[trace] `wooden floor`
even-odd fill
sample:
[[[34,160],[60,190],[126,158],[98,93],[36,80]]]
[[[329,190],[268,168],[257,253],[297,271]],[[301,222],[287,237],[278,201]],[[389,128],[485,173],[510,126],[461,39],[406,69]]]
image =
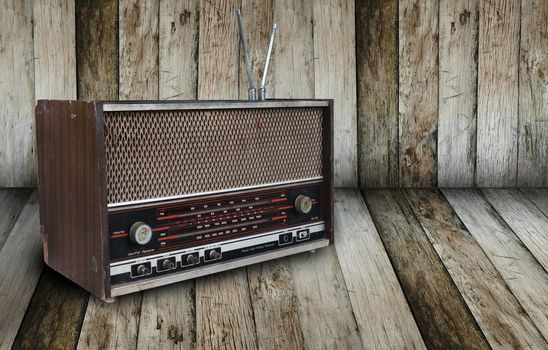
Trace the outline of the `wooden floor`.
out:
[[[361,193],[356,190],[337,190],[335,208],[336,245],[316,252],[285,258],[119,298],[114,304],[104,304],[43,265],[38,227],[39,216],[35,191],[8,189],[0,191],[0,349],[79,348],[119,348],[292,349],[429,348],[516,349],[521,348],[548,349],[548,189],[430,190],[378,190]]]

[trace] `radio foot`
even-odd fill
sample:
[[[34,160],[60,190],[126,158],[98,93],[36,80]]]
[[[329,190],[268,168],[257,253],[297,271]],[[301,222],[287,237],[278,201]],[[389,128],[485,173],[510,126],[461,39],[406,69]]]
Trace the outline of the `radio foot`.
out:
[[[316,249],[313,249],[309,251],[312,255],[313,254],[316,253]]]
[[[105,299],[105,301],[107,304],[111,304],[116,302],[117,300],[117,298],[107,298],[109,299]]]

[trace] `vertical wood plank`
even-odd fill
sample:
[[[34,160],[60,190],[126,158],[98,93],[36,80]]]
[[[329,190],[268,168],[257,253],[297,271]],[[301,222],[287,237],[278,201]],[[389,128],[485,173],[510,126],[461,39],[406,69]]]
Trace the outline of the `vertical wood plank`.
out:
[[[314,53],[312,19],[312,4],[308,1],[279,0],[273,2],[273,22],[278,23],[278,30],[276,36],[276,42],[271,64],[273,74],[270,79],[275,92],[269,95],[278,98],[314,98],[315,81],[314,76]]]
[[[304,349],[358,349],[363,348],[359,334],[356,320],[352,312],[352,307],[349,299],[349,295],[334,247],[330,246],[319,250],[314,253],[307,252],[289,257],[290,272],[293,277],[295,291],[298,301],[298,313],[304,340]]]
[[[478,100],[477,123],[477,145],[476,184],[481,187],[500,187],[516,185],[517,156],[518,111],[518,71],[520,2],[511,0],[480,1],[480,9],[478,65]]]
[[[304,349],[304,338],[301,328],[298,310],[299,297],[295,291],[293,278],[290,271],[288,259],[275,260],[253,265],[247,267],[249,284],[257,337],[258,349]]]
[[[398,0],[361,0],[356,2],[356,61],[357,75],[358,145],[359,181],[361,189],[377,187],[399,187],[398,107]]]
[[[407,190],[405,194],[422,227],[452,278],[490,344],[493,349],[544,348],[548,345],[525,311],[475,240],[456,215],[447,201],[438,190]]]
[[[77,345],[83,320],[88,302],[89,294],[83,289],[46,266],[43,271],[13,345],[12,349],[74,349]]]
[[[477,52],[479,5],[478,0],[441,0],[439,12],[439,116],[438,139],[438,183],[440,187],[470,187],[474,185],[475,179],[476,145],[477,75]]]
[[[264,69],[273,21],[273,0],[241,0],[241,10],[248,43],[249,55],[252,67],[255,87],[258,89],[260,85]],[[240,83],[239,98],[243,100],[248,100],[248,82],[245,65],[243,58],[243,50],[240,43],[239,50],[239,79]],[[280,28],[278,28],[277,36],[273,50],[271,61],[266,83],[267,96],[270,98],[275,95],[274,85],[272,84],[272,80],[276,75],[273,62],[277,54],[279,43]],[[241,41],[238,34],[238,42]]]
[[[488,201],[497,211],[536,259],[544,268],[548,273],[548,219],[536,205],[517,189],[483,189],[482,193]]]
[[[0,252],[0,289],[2,293],[2,301],[0,305],[0,349],[10,349],[12,345],[41,273],[43,265],[41,250],[41,243],[39,231],[39,217],[36,190],[30,197]]]
[[[548,216],[548,188],[522,188],[521,190],[545,215]]]
[[[520,58],[519,63],[519,138],[518,171],[518,186],[548,186],[548,39],[548,2],[544,0],[529,0],[521,2]]]
[[[398,190],[368,191],[364,194],[367,204],[393,266],[420,330],[427,348],[445,349],[449,348],[488,349],[488,344],[460,294],[421,227],[403,194]]]
[[[77,33],[76,37],[78,81],[78,99],[94,99],[117,100],[118,94],[118,1],[102,0],[76,0],[76,27]]]
[[[335,225],[337,234],[335,247],[349,295],[363,345],[368,349],[381,349],[426,348],[384,247],[367,208],[360,193],[356,190],[335,190]]]
[[[198,26],[199,20],[198,1],[194,0],[177,1],[169,0],[160,2],[159,37],[159,98],[163,100],[168,99],[196,99],[197,95],[198,43]]]
[[[198,69],[198,99],[237,99],[239,94],[239,40],[235,11],[240,5],[240,0],[200,0],[199,42]]]
[[[498,214],[481,195],[477,190],[467,190],[447,189],[442,191],[457,214],[486,254],[544,337],[548,340],[548,294],[543,291],[548,290],[548,275],[538,263],[533,256]]]
[[[55,0],[51,1],[33,1],[34,38],[35,72],[35,89],[36,99],[76,99],[76,76],[75,5],[74,1]]]
[[[196,344],[195,311],[195,292],[194,281],[191,280],[143,292],[143,296],[138,335],[137,349],[194,349]]]
[[[0,189],[0,251],[6,240],[29,197],[31,191],[22,189]]]
[[[159,65],[158,61],[159,49],[158,42],[159,2],[151,0],[142,1],[126,0],[120,0],[119,5],[119,96],[120,100],[137,99],[147,99],[151,100],[158,99],[158,73]]]
[[[438,12],[439,1],[408,0],[400,0],[399,5],[399,139],[400,161],[400,186],[405,187],[435,187],[437,183],[437,166],[436,162],[437,146],[438,96]]]
[[[357,187],[357,124],[355,34],[355,14],[354,1],[348,0],[336,0],[332,1],[313,1],[313,31],[315,86],[315,98],[331,98],[335,99],[334,110],[334,183],[336,187]]]
[[[0,3],[0,52],[0,97],[0,158],[0,187],[10,187],[14,186],[33,187],[37,185],[37,173],[35,156],[34,89],[34,71],[32,1],[11,0]]]

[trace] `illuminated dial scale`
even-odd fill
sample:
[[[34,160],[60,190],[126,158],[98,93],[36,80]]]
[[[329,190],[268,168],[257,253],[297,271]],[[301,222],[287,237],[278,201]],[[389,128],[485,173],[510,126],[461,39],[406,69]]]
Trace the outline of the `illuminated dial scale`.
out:
[[[319,220],[320,216],[319,199],[319,188],[297,188],[288,190],[227,197],[198,202],[181,203],[144,209],[140,215],[129,216],[122,213],[117,217],[116,212],[109,215],[109,222],[111,234],[111,256],[115,259],[151,254],[166,249],[212,243],[223,240],[276,229],[290,225]]]

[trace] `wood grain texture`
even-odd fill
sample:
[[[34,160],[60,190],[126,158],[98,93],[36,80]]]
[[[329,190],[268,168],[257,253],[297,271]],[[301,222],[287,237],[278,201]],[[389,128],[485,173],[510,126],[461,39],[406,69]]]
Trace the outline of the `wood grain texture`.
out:
[[[35,126],[33,114],[35,101],[34,92],[34,61],[32,36],[33,32],[32,1],[9,0],[0,2],[0,25],[2,29],[0,33],[0,67],[0,107],[0,187],[35,187],[37,183],[36,179],[37,173],[35,155]]]
[[[179,1],[169,0],[160,2],[159,15],[159,94],[160,100],[171,99],[196,99],[197,95],[198,43],[198,26],[199,20],[198,1],[192,0]]]
[[[544,348],[548,345],[540,333],[478,244],[454,212],[448,202],[438,190],[407,190],[405,194],[413,210],[429,239],[464,299],[489,343],[493,349]]]
[[[548,189],[544,188],[522,188],[521,190],[545,215],[548,216]]]
[[[481,187],[499,187],[516,186],[517,158],[518,110],[518,60],[519,38],[519,17],[520,7],[519,2],[511,0],[480,1],[480,7],[478,74],[477,141],[476,184]]]
[[[479,8],[479,0],[440,0],[439,16],[439,99],[438,154],[438,183],[440,187],[472,187],[475,182],[476,141],[477,78],[477,51]]]
[[[142,297],[142,293],[136,293],[118,298],[114,303],[104,303],[92,296],[90,297],[83,323],[77,347],[77,349],[136,349]]]
[[[118,100],[118,61],[119,57],[118,50],[118,1],[100,0],[76,0],[76,48],[78,77],[77,75],[78,99],[95,99]]]
[[[349,295],[361,338],[364,348],[377,349],[399,349],[410,348],[425,349],[424,343],[391,264],[368,210],[360,193],[356,190],[335,190],[335,222],[337,233],[337,239],[335,247]]]
[[[403,194],[399,190],[365,191],[366,201],[381,238],[390,257],[393,266],[427,347],[440,349],[455,348],[478,349],[488,349],[489,347],[484,337],[457,289],[416,218]]]
[[[482,192],[484,196],[506,222],[523,243],[536,259],[544,268],[548,273],[548,219],[539,208],[522,193],[517,189],[484,189]]]
[[[43,271],[25,316],[19,330],[12,349],[74,349],[77,344],[89,297],[87,292],[51,269],[46,267]]]
[[[482,196],[477,190],[456,190],[445,189],[443,193],[459,217],[485,253],[521,304],[544,337],[548,340],[548,294],[543,291],[548,290],[548,275],[507,224]]]
[[[199,9],[200,16],[199,31],[198,72],[198,99],[238,99],[239,89],[239,38],[235,12],[240,5],[240,0],[200,0]]]
[[[518,186],[548,186],[548,39],[548,2],[544,0],[528,0],[521,3],[520,55],[519,64],[519,121]]]
[[[249,266],[247,270],[257,337],[258,349],[304,349],[304,340],[298,312],[299,297],[295,291],[293,278],[290,271],[289,262],[286,258],[275,260]]]
[[[268,95],[277,98],[314,98],[315,81],[314,70],[314,55],[312,17],[312,4],[308,1],[279,0],[273,2],[273,22],[279,24],[271,64],[273,74],[271,78],[274,94]]]
[[[195,292],[194,281],[192,280],[165,286],[161,288],[149,290],[143,293],[142,306],[140,316],[137,346],[137,349],[194,349],[196,344],[196,335]]]
[[[36,99],[76,99],[77,91],[76,71],[75,10],[74,0],[54,0],[52,1],[34,1],[33,6],[35,73],[35,93]]]
[[[30,193],[30,190],[24,189],[0,189],[0,251],[6,240],[29,197]]]
[[[256,334],[248,282],[245,267],[208,276],[196,280],[196,343],[198,349],[248,349],[257,348]]]
[[[258,91],[262,79],[268,48],[273,21],[273,0],[241,0],[241,7],[242,18],[248,43],[249,55],[253,73],[255,87]],[[243,49],[238,34],[239,52],[239,99],[244,100],[248,100],[248,82],[245,65],[243,57]],[[279,44],[278,39],[276,37],[274,46],[266,83],[267,96],[271,98],[275,93],[273,79],[276,75],[273,65]],[[278,27],[277,37],[280,33]]]
[[[400,163],[400,187],[435,187],[437,183],[437,166],[436,162],[437,152],[438,96],[438,2],[434,1],[408,0],[400,0],[399,5],[399,141]]]
[[[43,266],[39,228],[39,217],[36,190],[30,197],[11,231],[0,252],[0,289],[2,293],[2,300],[0,307],[0,349],[10,349],[12,345],[36,286]]]
[[[357,135],[356,70],[355,39],[355,16],[354,1],[348,0],[335,0],[333,1],[313,1],[313,34],[315,85],[315,98],[334,98],[334,174],[336,187],[357,187]]]
[[[362,0],[356,2],[356,67],[357,71],[358,159],[359,184],[362,189],[376,187],[399,187],[398,102],[398,0],[381,1],[377,0]]]
[[[153,100],[158,98],[159,65],[158,61],[159,49],[158,35],[159,9],[159,2],[151,0],[142,1],[120,0],[119,5],[119,94],[120,100],[137,99]]]
[[[298,301],[298,313],[304,340],[304,349],[357,349],[363,347],[360,338],[357,324],[352,312],[352,307],[349,299],[349,295],[339,263],[333,246],[329,246],[312,253],[308,252],[289,257],[290,267],[290,272],[293,277],[295,291]]]

